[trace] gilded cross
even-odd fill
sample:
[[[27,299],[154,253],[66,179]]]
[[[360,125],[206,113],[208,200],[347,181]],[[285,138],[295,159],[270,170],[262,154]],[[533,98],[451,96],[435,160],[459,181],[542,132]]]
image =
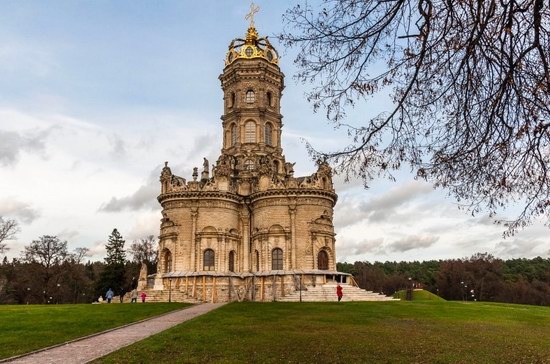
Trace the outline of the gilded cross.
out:
[[[254,2],[252,2],[250,6],[250,10],[248,14],[245,17],[246,20],[250,19],[250,27],[254,27],[254,15],[259,12],[259,8],[260,9],[258,5],[254,4]]]

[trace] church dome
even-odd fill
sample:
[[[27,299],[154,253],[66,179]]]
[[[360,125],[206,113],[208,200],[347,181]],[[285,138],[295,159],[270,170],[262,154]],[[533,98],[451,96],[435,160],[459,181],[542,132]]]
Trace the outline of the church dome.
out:
[[[259,37],[258,33],[252,24],[248,29],[245,39],[237,38],[231,41],[228,52],[225,59],[225,64],[226,66],[233,63],[236,59],[246,59],[261,58],[273,64],[279,65],[279,57],[277,52],[266,37]]]

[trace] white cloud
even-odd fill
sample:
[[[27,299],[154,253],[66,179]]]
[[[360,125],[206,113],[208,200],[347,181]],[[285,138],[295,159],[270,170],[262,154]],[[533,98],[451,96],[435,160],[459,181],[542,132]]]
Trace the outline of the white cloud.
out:
[[[403,252],[411,250],[416,249],[428,248],[432,246],[439,240],[438,236],[425,235],[421,236],[415,235],[411,235],[395,241],[387,245],[387,250],[395,252]]]
[[[28,203],[20,201],[14,197],[8,197],[4,198],[0,198],[0,216],[5,216],[12,217],[23,222],[27,224],[31,223],[40,216],[39,211],[34,208]]]
[[[52,129],[47,130],[31,130],[21,133],[12,131],[0,130],[0,165],[9,166],[16,164],[19,159],[22,152],[25,152],[39,154],[43,154],[45,150],[45,140]]]

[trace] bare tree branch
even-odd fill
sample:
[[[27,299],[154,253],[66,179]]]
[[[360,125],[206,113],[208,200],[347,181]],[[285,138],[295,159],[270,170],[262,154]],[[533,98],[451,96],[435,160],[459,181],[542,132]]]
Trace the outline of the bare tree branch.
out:
[[[413,0],[378,1],[374,0],[325,0],[317,11],[307,4],[289,9],[285,15],[286,30],[279,36],[286,46],[301,48],[295,63],[300,67],[296,79],[313,85],[307,97],[316,110],[324,109],[329,120],[349,131],[351,143],[339,151],[322,152],[307,144],[313,158],[326,158],[334,164],[337,172],[362,178],[366,187],[372,179],[379,177],[393,178],[392,172],[407,164],[420,177],[446,190],[474,214],[486,209],[492,215],[513,204],[524,207],[518,216],[508,223],[506,235],[510,235],[537,217],[545,217],[550,223],[550,178],[548,168],[550,157],[550,4],[540,0],[485,1]],[[346,109],[381,92],[391,93],[393,104],[390,110],[367,120],[359,127],[343,123]]]

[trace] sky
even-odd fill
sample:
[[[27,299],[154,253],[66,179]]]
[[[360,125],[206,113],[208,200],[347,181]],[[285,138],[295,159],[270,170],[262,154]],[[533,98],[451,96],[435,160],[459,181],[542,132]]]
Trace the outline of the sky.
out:
[[[0,216],[17,219],[21,230],[15,239],[8,242],[8,258],[19,257],[24,246],[43,235],[56,235],[68,242],[69,249],[89,247],[93,260],[103,260],[107,238],[114,228],[118,229],[129,244],[134,240],[159,233],[160,207],[156,199],[160,191],[159,175],[164,162],[168,160],[174,174],[190,179],[193,167],[202,165],[203,157],[216,161],[221,149],[221,115],[224,107],[218,75],[223,71],[226,49],[233,38],[244,36],[249,23],[244,19],[250,5],[248,1],[225,1],[59,0],[55,1],[8,0],[0,2]],[[465,258],[482,251],[503,258],[550,256],[550,241],[547,227],[538,222],[505,240],[502,236],[505,228],[482,214],[474,216],[458,208],[458,204],[442,190],[435,190],[427,182],[415,181],[406,169],[396,175],[398,181],[376,180],[365,190],[360,180],[345,183],[341,175],[334,178],[339,197],[334,213],[337,261],[402,261]],[[280,54],[286,85],[281,103],[284,123],[282,141],[286,160],[295,162],[295,176],[309,175],[315,171],[315,165],[307,155],[304,139],[323,151],[332,151],[348,145],[345,130],[336,130],[326,120],[323,113],[315,113],[304,96],[309,87],[295,82],[292,76],[296,71],[293,61],[296,51],[283,49],[274,36],[283,29],[282,13],[299,1],[257,1],[260,11],[254,19],[260,35],[269,36]],[[361,123],[367,115],[392,107],[386,99],[374,99],[350,110],[348,123]],[[500,217],[514,217],[519,211],[513,206]]]

